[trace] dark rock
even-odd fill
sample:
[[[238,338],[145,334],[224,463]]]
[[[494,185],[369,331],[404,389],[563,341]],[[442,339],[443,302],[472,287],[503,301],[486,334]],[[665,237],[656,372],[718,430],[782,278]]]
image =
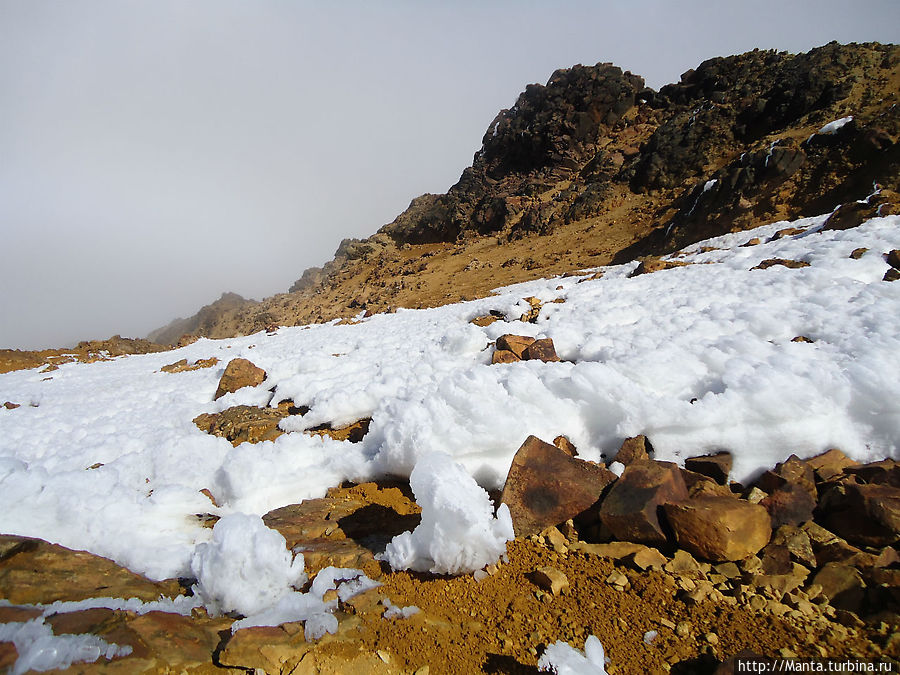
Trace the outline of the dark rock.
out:
[[[880,547],[895,544],[900,536],[900,488],[885,484],[860,484],[845,482],[834,487],[824,494],[820,503],[817,518],[823,525],[848,541],[859,545]]]
[[[666,503],[688,499],[687,489],[678,467],[674,463],[649,460],[636,460],[629,464],[601,504],[600,519],[616,539],[652,545],[663,545],[667,543],[667,536],[663,525],[660,521],[660,507]]]
[[[516,452],[509,470],[501,497],[501,502],[507,504],[510,510],[516,535],[520,537],[536,533],[574,518],[594,505],[600,498],[606,486],[616,480],[615,475],[601,466],[572,457],[568,453],[533,436],[529,436]]]
[[[534,341],[524,349],[523,356],[524,360],[539,360],[545,362],[558,362],[560,360],[556,353],[552,339],[548,338],[542,338]]]
[[[764,507],[771,517],[773,527],[777,528],[783,525],[797,525],[813,519],[813,512],[816,506],[816,501],[808,491],[796,483],[787,483],[783,486],[775,490],[758,503]]]
[[[262,383],[266,377],[265,371],[257,367],[251,362],[242,358],[235,358],[228,363],[221,378],[214,396],[214,400],[245,387],[254,387]]]
[[[900,488],[900,463],[890,459],[879,461],[862,465],[855,464],[844,469],[844,473],[848,475],[855,476],[862,482],[870,484],[883,484],[895,487]]]
[[[733,463],[733,457],[730,452],[723,451],[714,454],[687,458],[684,463],[686,469],[709,477],[713,479],[721,485],[726,485]]]
[[[772,531],[770,518],[765,509],[757,505],[727,497],[702,497],[694,499],[664,504],[663,509],[681,547],[694,554],[715,562],[740,560],[756,553],[768,543]]]
[[[493,353],[491,363],[496,364],[515,363],[522,360],[513,352],[507,349],[496,349]]]
[[[756,270],[764,270],[774,266],[783,266],[792,269],[798,269],[811,266],[807,262],[787,259],[773,258],[764,260],[756,266],[751,268],[751,271]]]
[[[858,570],[850,566],[831,562],[824,565],[813,577],[812,583],[822,587],[822,592],[829,600],[831,605],[838,609],[859,613],[865,595],[863,579]]]

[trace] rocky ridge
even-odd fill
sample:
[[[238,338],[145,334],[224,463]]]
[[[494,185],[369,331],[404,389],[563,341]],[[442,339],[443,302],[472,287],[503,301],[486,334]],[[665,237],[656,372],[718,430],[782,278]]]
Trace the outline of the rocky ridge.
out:
[[[418,196],[404,213],[365,240],[344,240],[330,263],[306,270],[289,291],[257,303],[228,294],[190,319],[176,321],[150,335],[155,341],[174,344],[185,332],[214,338],[248,334],[278,325],[295,325],[409,307],[433,306],[486,295],[496,286],[674,251],[705,238],[778,220],[825,213],[837,208],[845,226],[877,213],[884,215],[900,211],[900,108],[900,48],[893,45],[831,43],[801,55],[764,50],[708,60],[657,92],[644,86],[642,78],[612,65],[576,66],[555,72],[545,85],[529,85],[510,109],[501,111],[490,124],[472,164],[446,194]]]

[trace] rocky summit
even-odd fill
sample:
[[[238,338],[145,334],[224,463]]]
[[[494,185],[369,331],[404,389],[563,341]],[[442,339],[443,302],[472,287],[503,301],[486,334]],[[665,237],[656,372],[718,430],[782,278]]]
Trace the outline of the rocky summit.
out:
[[[406,308],[429,307],[485,295],[498,286],[672,251],[715,235],[835,210],[832,227],[850,226],[874,215],[900,212],[900,107],[900,48],[893,45],[831,43],[801,55],[758,50],[740,55],[710,59],[658,91],[645,87],[642,78],[611,64],[579,65],[554,72],[545,85],[529,84],[510,109],[501,111],[489,125],[471,165],[445,194],[417,196],[406,211],[365,240],[344,239],[331,262],[306,270],[288,291],[256,303],[228,293],[193,317],[178,320],[150,334],[152,341],[174,345],[185,333],[216,338],[250,334],[280,325],[298,325]]]
[[[0,673],[523,673],[734,673],[738,657],[800,671],[835,660],[900,669],[900,390],[895,373],[900,280],[900,47],[830,44],[800,56],[764,50],[707,61],[658,92],[614,65],[573,66],[526,90],[491,122],[471,166],[445,195],[424,195],[369,239],[343,241],[333,261],[305,272],[289,292],[258,302],[230,294],[140,341],[116,337],[43,352],[0,351],[0,667]]]

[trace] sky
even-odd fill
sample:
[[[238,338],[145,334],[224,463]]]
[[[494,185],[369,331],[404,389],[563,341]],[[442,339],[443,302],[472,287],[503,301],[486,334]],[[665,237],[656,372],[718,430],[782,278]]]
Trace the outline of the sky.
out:
[[[189,316],[227,290],[258,299],[287,290],[306,268],[329,261],[343,237],[367,237],[399,215],[418,194],[446,192],[470,163],[497,111],[510,107],[528,82],[545,83],[556,68],[610,61],[641,76],[656,89],[708,58],[764,47],[800,53],[830,41],[900,41],[900,4],[896,0],[716,2],[647,0],[617,2],[493,0],[446,3],[413,1],[320,3],[277,0],[0,0],[0,348],[61,347],[117,334],[138,338],[178,316]]]

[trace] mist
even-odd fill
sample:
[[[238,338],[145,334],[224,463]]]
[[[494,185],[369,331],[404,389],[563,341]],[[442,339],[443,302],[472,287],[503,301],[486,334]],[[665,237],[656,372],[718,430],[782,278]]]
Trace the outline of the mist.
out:
[[[656,89],[708,58],[767,47],[799,53],[830,41],[898,41],[900,4],[893,0],[850,3],[824,1],[733,3],[675,2],[459,2],[452,5],[411,2],[319,4],[278,0],[27,0],[0,0],[0,348],[67,347],[82,339],[144,335],[178,316],[189,316],[227,290],[257,299],[287,290],[306,268],[329,260],[343,237],[368,237],[424,192],[445,192],[469,164],[496,112],[511,105],[528,82],[545,82],[556,68],[608,61],[641,75]]]

